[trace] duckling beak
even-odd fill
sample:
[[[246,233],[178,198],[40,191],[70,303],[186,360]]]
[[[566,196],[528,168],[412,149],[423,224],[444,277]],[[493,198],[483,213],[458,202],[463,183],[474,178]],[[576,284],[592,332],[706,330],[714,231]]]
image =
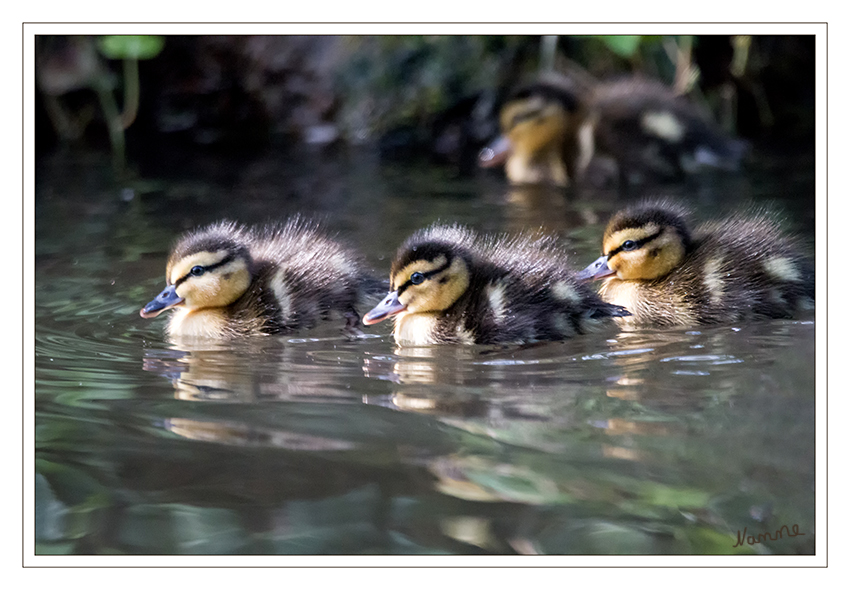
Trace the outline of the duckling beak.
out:
[[[153,300],[146,305],[140,312],[140,316],[144,318],[151,318],[155,317],[165,310],[180,304],[185,300],[177,295],[175,285],[170,285],[165,289]]]
[[[594,280],[615,274],[616,272],[608,267],[607,262],[607,256],[603,255],[593,262],[580,272],[576,273],[575,277],[577,280],[586,281]]]
[[[383,301],[382,301],[362,318],[362,324],[369,325],[377,323],[391,316],[406,310],[407,306],[401,303],[398,298],[397,290],[388,294]]]
[[[479,165],[486,168],[495,167],[504,164],[510,154],[512,149],[510,141],[505,136],[501,136],[482,149],[479,153],[478,157]]]

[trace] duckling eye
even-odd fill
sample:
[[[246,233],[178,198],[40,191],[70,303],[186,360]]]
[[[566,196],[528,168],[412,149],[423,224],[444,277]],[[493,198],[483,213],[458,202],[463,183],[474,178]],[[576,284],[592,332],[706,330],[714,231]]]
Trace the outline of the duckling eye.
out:
[[[625,251],[630,251],[636,249],[638,245],[635,241],[631,240],[627,240],[621,244],[621,249]]]
[[[410,282],[415,285],[422,284],[420,283],[424,282],[425,278],[423,274],[419,272],[414,272],[410,277]]]
[[[200,276],[204,274],[205,270],[204,266],[196,265],[198,266],[194,266],[190,271],[190,275],[191,274],[194,276]]]

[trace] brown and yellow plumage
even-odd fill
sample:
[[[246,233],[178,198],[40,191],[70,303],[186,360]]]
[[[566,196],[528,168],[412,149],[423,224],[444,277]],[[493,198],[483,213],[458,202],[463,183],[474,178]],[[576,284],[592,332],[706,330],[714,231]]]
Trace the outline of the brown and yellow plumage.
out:
[[[168,287],[141,311],[142,317],[154,317],[166,309],[176,310],[168,325],[169,336],[176,337],[221,338],[240,335],[271,334],[312,327],[319,321],[334,315],[346,316],[348,327],[354,327],[360,322],[356,307],[379,282],[365,273],[358,258],[339,243],[331,239],[315,223],[296,216],[285,223],[250,228],[230,221],[222,221],[188,233],[175,244],[167,263],[166,280]]]
[[[391,267],[390,292],[386,299],[363,318],[368,325],[394,315],[396,342],[402,345],[422,345],[452,342],[473,344],[518,343],[561,339],[583,333],[603,323],[610,317],[627,313],[621,308],[604,303],[590,290],[573,278],[574,271],[566,263],[566,253],[551,236],[480,236],[463,226],[438,224],[415,233],[401,245]]]
[[[802,253],[798,240],[784,231],[776,215],[761,209],[698,225],[692,233],[689,227],[689,211],[670,201],[657,200],[643,202],[618,213],[610,220],[603,237],[603,256],[579,274],[579,278],[606,278],[600,289],[600,296],[609,303],[625,306],[633,315],[620,321],[632,324],[683,325],[741,321],[746,319],[792,317],[798,309],[812,306],[814,294],[814,274],[812,264]]]
[[[746,150],[746,144],[727,136],[691,102],[658,81],[637,77],[601,82],[585,80],[582,84],[566,76],[551,74],[518,88],[505,102],[500,112],[501,139],[482,152],[481,165],[487,167],[504,163],[507,177],[512,184],[547,183],[564,186],[579,178],[591,183],[606,182],[613,179],[623,183],[637,183],[679,179],[702,168],[736,169]]]

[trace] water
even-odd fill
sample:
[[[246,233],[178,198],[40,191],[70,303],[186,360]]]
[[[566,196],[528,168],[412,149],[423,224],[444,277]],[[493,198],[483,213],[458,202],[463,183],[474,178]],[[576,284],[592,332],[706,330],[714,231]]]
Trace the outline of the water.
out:
[[[37,170],[35,286],[35,552],[45,554],[592,554],[813,553],[815,545],[814,458],[814,318],[668,330],[608,331],[567,341],[528,346],[395,348],[387,321],[358,341],[345,340],[336,326],[231,344],[173,346],[163,338],[164,317],[143,321],[137,311],[162,288],[167,248],[183,229],[227,217],[254,223],[299,212],[318,215],[383,275],[397,246],[409,233],[437,219],[467,223],[484,232],[542,226],[569,241],[577,268],[597,258],[603,224],[611,212],[636,197],[611,191],[509,190],[497,174],[465,179],[431,164],[385,165],[364,154],[272,154],[240,161],[206,156],[145,163],[145,182],[123,191],[110,185],[108,160],[57,155],[42,160]],[[814,234],[812,160],[760,160],[750,173],[663,190],[687,199],[703,215],[750,200],[784,206],[794,229],[811,241]],[[745,538],[768,532],[775,538],[751,544]]]

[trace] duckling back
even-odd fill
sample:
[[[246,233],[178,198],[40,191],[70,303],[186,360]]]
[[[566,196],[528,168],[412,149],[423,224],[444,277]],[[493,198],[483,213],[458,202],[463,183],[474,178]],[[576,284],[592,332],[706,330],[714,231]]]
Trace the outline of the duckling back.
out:
[[[780,221],[776,214],[767,210],[755,210],[718,221],[709,221],[698,226],[695,232],[696,244],[694,260],[696,267],[701,267],[706,291],[705,311],[699,315],[701,322],[722,322],[730,319],[769,318],[792,318],[799,310],[811,308],[814,298],[814,270],[811,260],[804,256],[798,239],[784,231]]]
[[[481,245],[481,271],[478,277],[480,287],[475,304],[487,310],[483,317],[490,322],[482,322],[479,329],[483,341],[512,341],[559,340],[590,332],[604,325],[610,318],[628,315],[627,311],[618,306],[605,303],[584,285],[575,279],[575,270],[568,262],[568,255],[553,236],[535,236],[521,235],[508,238],[483,238]]]
[[[729,137],[692,103],[660,82],[639,78],[600,83],[589,98],[591,117],[594,121],[595,155],[611,157],[616,162],[622,182],[633,183],[681,178],[702,168],[737,169],[747,149],[747,143]]]
[[[250,251],[256,268],[256,287],[250,291],[260,298],[272,293],[278,308],[274,322],[280,330],[288,331],[315,326],[318,321],[328,319],[333,315],[356,313],[357,306],[367,299],[370,288],[374,291],[374,279],[365,272],[359,258],[351,251],[324,233],[317,223],[296,216],[283,225],[265,226],[256,230]],[[250,302],[246,301],[246,308],[251,308]]]

